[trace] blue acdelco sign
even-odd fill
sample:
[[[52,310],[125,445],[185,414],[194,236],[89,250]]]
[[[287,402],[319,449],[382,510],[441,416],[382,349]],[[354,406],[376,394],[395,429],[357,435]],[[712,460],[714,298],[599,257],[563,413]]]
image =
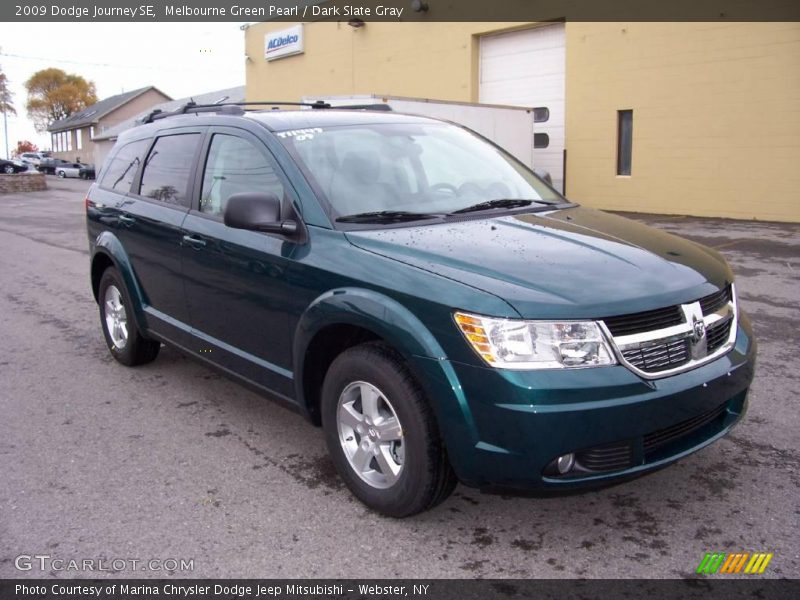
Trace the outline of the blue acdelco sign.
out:
[[[267,52],[280,48],[288,44],[297,43],[299,40],[299,36],[295,35],[289,35],[283,37],[273,38],[269,39],[267,48]]]
[[[288,56],[302,53],[304,51],[303,42],[303,26],[301,24],[287,29],[266,34],[265,39],[265,57],[268,61]]]

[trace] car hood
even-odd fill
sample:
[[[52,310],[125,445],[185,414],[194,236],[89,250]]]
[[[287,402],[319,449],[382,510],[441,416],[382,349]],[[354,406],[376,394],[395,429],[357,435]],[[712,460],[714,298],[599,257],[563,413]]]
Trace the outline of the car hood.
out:
[[[524,318],[598,318],[642,311],[695,300],[720,289],[733,280],[730,269],[719,254],[698,244],[619,216],[581,207],[543,212],[519,214],[433,225],[346,232],[350,242],[360,248],[469,285],[504,299]],[[471,307],[452,307],[467,310]]]

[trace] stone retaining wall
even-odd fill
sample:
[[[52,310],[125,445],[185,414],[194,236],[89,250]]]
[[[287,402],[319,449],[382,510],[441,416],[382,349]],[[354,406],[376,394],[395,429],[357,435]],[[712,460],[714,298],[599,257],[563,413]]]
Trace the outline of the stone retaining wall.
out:
[[[47,189],[45,174],[41,173],[20,173],[16,174],[0,174],[0,194],[38,191],[42,191]]]

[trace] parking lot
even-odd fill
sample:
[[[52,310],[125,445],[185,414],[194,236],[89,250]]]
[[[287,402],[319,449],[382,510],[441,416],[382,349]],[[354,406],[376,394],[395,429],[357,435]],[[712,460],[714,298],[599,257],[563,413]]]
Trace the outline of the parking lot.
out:
[[[192,577],[433,577],[437,578],[690,577],[706,551],[775,553],[765,577],[800,577],[800,456],[798,452],[800,361],[800,226],[674,217],[636,216],[649,223],[716,248],[726,256],[737,273],[741,304],[752,317],[759,343],[759,361],[747,418],[727,438],[667,469],[612,488],[562,497],[535,498],[485,494],[460,486],[449,500],[429,513],[401,521],[378,517],[352,498],[333,472],[320,432],[297,415],[249,391],[166,347],[153,364],[130,370],[114,362],[106,349],[89,283],[83,199],[89,183],[48,177],[48,192],[0,196],[0,554],[0,577],[79,575],[51,570],[18,571],[14,563],[19,554],[44,554],[63,559],[193,559],[194,569],[176,575]],[[122,576],[163,576],[165,572],[123,571]]]

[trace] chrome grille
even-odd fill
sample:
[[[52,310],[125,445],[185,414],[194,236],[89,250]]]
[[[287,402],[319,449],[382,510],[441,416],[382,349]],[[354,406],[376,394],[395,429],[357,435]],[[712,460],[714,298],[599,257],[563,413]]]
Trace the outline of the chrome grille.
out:
[[[733,319],[727,319],[727,320],[719,322],[707,329],[707,349],[709,353],[713,352],[723,345],[729,337]]]
[[[658,343],[642,348],[636,348],[622,351],[622,354],[629,363],[643,371],[656,372],[676,367],[685,364],[691,358],[688,339],[684,338],[670,342]]]
[[[736,299],[732,284],[723,289],[693,302],[659,309],[603,319],[602,325],[612,340],[620,361],[641,376],[652,378],[674,374],[714,360],[732,348],[736,334]]]
[[[705,297],[699,300],[703,314],[706,315],[712,314],[725,306],[731,301],[731,286],[729,285],[718,292]]]

